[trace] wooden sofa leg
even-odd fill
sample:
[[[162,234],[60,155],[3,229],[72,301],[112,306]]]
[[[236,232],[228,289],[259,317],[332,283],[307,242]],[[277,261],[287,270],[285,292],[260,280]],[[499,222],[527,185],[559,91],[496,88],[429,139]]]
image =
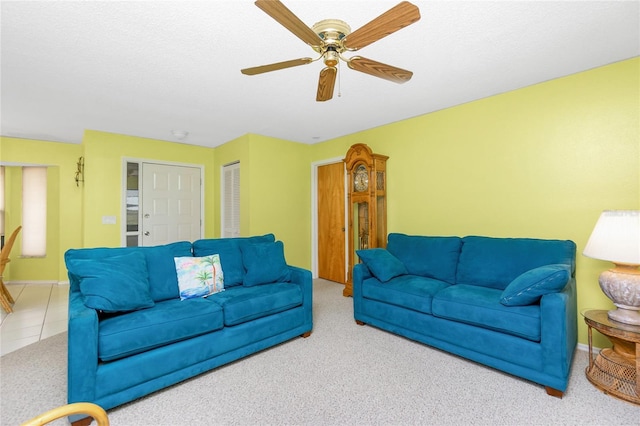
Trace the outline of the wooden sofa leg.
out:
[[[306,338],[310,336],[312,332],[310,330],[309,332],[305,332],[305,333],[301,335],[301,337]]]
[[[71,423],[72,426],[89,426],[93,420],[93,418],[91,417],[86,417]]]
[[[552,388],[548,386],[545,386],[546,393],[551,396],[556,397],[562,399],[563,395],[563,392],[559,390]]]
[[[362,326],[366,324],[364,322],[359,320],[355,320],[356,324]]]

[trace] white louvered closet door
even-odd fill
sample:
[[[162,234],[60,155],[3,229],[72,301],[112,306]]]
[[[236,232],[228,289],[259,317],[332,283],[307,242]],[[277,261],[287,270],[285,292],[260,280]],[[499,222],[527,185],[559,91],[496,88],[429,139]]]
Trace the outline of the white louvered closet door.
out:
[[[221,226],[223,238],[236,237],[240,236],[240,163],[238,162],[223,166],[222,175],[222,198],[221,202],[223,207],[222,210],[222,221]]]

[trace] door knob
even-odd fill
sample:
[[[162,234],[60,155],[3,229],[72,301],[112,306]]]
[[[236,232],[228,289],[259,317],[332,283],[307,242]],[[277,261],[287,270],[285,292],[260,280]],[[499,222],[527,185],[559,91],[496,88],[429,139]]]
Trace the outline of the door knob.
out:
[[[151,216],[149,214],[145,214],[144,217],[144,218],[148,218]]]
[[[151,232],[148,231],[144,232],[145,237],[146,236],[149,236],[151,234],[149,233]]]

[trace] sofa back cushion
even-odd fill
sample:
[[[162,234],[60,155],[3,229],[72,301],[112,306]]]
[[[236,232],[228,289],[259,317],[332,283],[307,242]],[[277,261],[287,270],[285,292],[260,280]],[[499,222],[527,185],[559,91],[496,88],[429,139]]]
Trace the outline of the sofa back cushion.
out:
[[[219,254],[221,264],[224,275],[224,287],[227,288],[243,284],[245,274],[245,270],[241,248],[243,244],[266,243],[271,243],[275,242],[275,237],[273,233],[260,236],[230,238],[208,239],[197,240],[193,242],[193,252],[194,256],[206,256],[215,254]]]
[[[457,237],[423,236],[416,236],[397,233],[389,233],[388,238],[387,250],[402,262],[406,267],[408,274],[438,279],[450,283],[455,283],[456,277],[456,271],[461,245],[461,238]]]
[[[289,282],[291,278],[289,269],[284,254],[284,246],[282,241],[248,244],[241,245],[241,249],[245,271],[245,275],[243,281],[243,286],[252,286],[271,283],[282,282]]]
[[[516,278],[522,274],[532,269],[551,264],[562,264],[569,265],[572,276],[575,271],[576,244],[572,241],[566,240],[551,240],[520,238],[498,238],[474,236],[467,236],[462,239],[462,247],[457,271],[456,284],[462,284],[475,285],[503,290]]]
[[[144,253],[148,273],[150,294],[152,299],[157,302],[178,297],[179,293],[174,257],[191,256],[191,242],[183,241],[158,246],[146,247],[126,247],[108,248],[104,247],[96,248],[69,249],[65,254],[65,260],[68,264],[71,259],[100,259],[125,255],[131,253]],[[79,291],[79,280],[69,274],[71,290]]]

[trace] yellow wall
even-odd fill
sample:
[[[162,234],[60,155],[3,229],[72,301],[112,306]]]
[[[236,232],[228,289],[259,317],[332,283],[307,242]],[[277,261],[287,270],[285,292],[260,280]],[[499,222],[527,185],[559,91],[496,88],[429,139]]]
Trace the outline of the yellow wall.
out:
[[[218,178],[214,173],[214,151],[209,148],[89,130],[85,132],[83,143],[85,152],[85,177],[84,190],[85,194],[83,247],[104,246],[122,246],[121,240],[122,182],[123,158],[133,158],[145,160],[157,160],[181,164],[204,166],[204,182],[205,194],[211,192]],[[204,195],[205,226],[213,220],[213,213],[219,202],[212,197]],[[118,224],[102,224],[102,216],[115,216]],[[209,231],[205,227],[205,233]]]
[[[308,268],[311,263],[310,254],[310,230],[311,226],[310,209],[310,176],[311,170],[308,158],[309,152],[307,145],[276,139],[254,134],[247,134],[216,148],[215,174],[218,180],[224,165],[240,161],[240,232],[242,236],[257,235],[272,233],[284,243],[287,262],[293,265]],[[216,236],[220,236],[221,211],[216,209],[214,222]],[[215,186],[214,199],[220,200],[220,183]]]
[[[4,273],[11,281],[51,281],[66,280],[66,271],[62,255],[67,248],[80,246],[82,239],[82,188],[77,186],[74,179],[77,159],[83,155],[83,147],[79,145],[0,137],[0,162],[48,166],[47,181],[48,190],[47,209],[47,254],[45,258],[20,258],[21,246],[21,235],[18,236],[11,253],[11,260]],[[21,167],[6,167],[5,185],[7,197],[6,202],[6,230],[8,234],[22,223],[22,182]]]
[[[82,145],[0,138],[0,161],[51,164],[59,171],[53,183],[59,186],[58,217],[48,217],[61,229],[52,244],[57,247],[58,266],[42,274],[61,280],[67,279],[61,254],[68,248],[99,245],[120,246],[120,225],[102,225],[102,215],[120,216],[121,169],[123,156],[205,165],[205,238],[220,236],[219,190],[221,166],[239,160],[241,165],[241,235],[253,235],[272,232],[285,243],[287,260],[292,264],[310,268],[311,190],[311,163],[343,156],[352,143],[366,142],[375,152],[388,155],[388,231],[427,235],[477,235],[570,239],[578,244],[577,269],[579,310],[612,306],[596,284],[599,273],[611,265],[580,255],[598,216],[603,209],[640,209],[640,59],[636,58],[314,145],[301,144],[250,134],[213,149],[87,130]],[[78,156],[85,155],[86,179],[84,187],[77,188],[73,179]],[[16,261],[11,280],[34,279]],[[580,341],[586,344],[586,329],[580,320]]]
[[[575,241],[578,247],[577,260],[578,301],[579,311],[592,308],[608,308],[613,306],[600,290],[597,282],[599,273],[613,265],[584,257],[581,253],[601,211],[607,209],[640,209],[640,58],[625,61],[355,134],[311,147],[313,161],[338,155],[355,142],[367,143],[376,153],[388,155],[388,231],[425,235],[475,235],[568,239]],[[586,326],[580,320],[580,341],[586,344]]]
[[[250,234],[254,235],[273,232],[278,240],[284,241],[286,261],[290,264],[306,268],[310,267],[311,216],[310,207],[311,169],[307,145],[256,135],[250,135],[250,183],[249,194],[251,206],[249,213]],[[241,180],[245,177],[241,169]]]

